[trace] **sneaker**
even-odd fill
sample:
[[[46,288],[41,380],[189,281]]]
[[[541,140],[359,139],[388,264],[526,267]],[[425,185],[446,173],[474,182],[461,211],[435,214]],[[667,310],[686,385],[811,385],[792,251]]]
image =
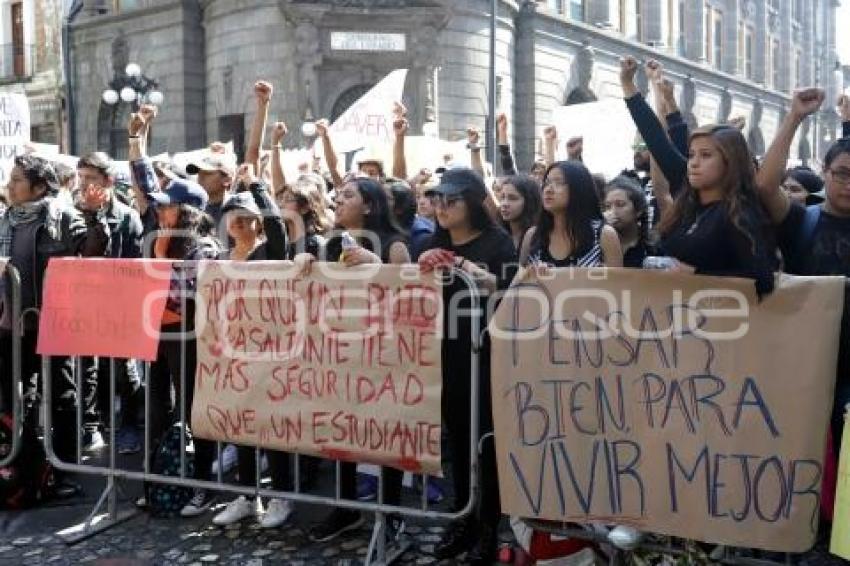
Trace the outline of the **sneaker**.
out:
[[[357,473],[357,499],[360,501],[371,501],[377,499],[378,481],[377,477],[369,474]]]
[[[95,430],[93,431],[88,431],[84,434],[83,443],[83,450],[88,452],[97,451],[105,448],[106,444],[100,431]]]
[[[141,451],[141,438],[137,428],[130,426],[122,427],[116,434],[116,444],[118,453],[122,455],[134,454]]]
[[[323,522],[315,526],[310,532],[310,539],[314,542],[327,542],[346,532],[358,529],[364,522],[362,514],[357,511],[341,509],[335,509]]]
[[[226,526],[237,522],[247,517],[253,516],[258,517],[262,514],[262,505],[259,498],[253,498],[249,500],[246,496],[239,496],[238,498],[228,503],[224,510],[218,514],[213,519],[213,524],[220,526]]]
[[[193,517],[198,516],[206,512],[210,507],[214,498],[207,490],[201,489],[195,489],[193,496],[188,503],[184,506],[180,512],[181,517]]]
[[[222,449],[221,453],[222,469],[221,473],[226,474],[236,466],[237,462],[237,449],[235,445],[229,444]],[[218,475],[220,463],[218,459],[214,461],[212,468],[212,475]]]
[[[266,511],[260,520],[261,527],[266,528],[275,528],[284,524],[290,517],[294,511],[294,507],[291,501],[274,498],[270,500]]]

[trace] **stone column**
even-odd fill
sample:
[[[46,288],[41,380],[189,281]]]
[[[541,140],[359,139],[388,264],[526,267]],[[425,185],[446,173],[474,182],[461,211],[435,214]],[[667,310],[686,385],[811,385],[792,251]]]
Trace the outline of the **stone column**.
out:
[[[794,46],[792,28],[792,4],[791,0],[787,0],[781,4],[780,11],[779,33],[780,51],[780,60],[775,64],[779,64],[779,83],[773,87],[783,92],[787,92],[793,88],[794,84],[793,76],[794,72]]]
[[[527,3],[523,5],[516,18],[514,96],[514,146],[517,170],[529,170],[534,160],[534,149],[536,145],[536,78],[535,55],[535,36],[534,23],[536,16],[534,4]]]

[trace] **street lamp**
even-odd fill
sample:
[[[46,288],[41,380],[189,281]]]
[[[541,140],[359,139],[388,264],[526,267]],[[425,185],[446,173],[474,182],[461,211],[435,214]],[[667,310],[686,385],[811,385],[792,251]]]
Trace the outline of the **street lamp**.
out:
[[[162,104],[165,96],[158,89],[159,85],[156,81],[144,75],[140,66],[135,63],[130,63],[124,68],[125,76],[116,76],[111,82],[109,86],[102,94],[102,99],[105,104],[113,106],[122,101],[133,106],[133,111],[137,110],[144,103],[148,102],[158,106]]]

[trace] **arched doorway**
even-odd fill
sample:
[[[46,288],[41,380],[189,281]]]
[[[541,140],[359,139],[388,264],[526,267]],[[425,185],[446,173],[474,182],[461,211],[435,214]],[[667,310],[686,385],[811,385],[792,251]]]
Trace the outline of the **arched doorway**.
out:
[[[341,93],[333,105],[330,118],[331,122],[335,121],[352,105],[370,90],[375,85],[360,84],[349,88]]]

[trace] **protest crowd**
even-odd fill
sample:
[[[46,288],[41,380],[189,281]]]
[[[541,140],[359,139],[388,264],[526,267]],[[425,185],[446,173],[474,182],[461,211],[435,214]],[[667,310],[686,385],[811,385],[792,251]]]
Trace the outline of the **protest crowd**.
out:
[[[257,110],[242,163],[225,143],[214,142],[184,167],[169,155],[147,155],[147,135],[157,118],[157,107],[142,105],[127,124],[130,176],[120,173],[105,152],[82,155],[74,169],[34,153],[16,156],[0,213],[0,253],[20,275],[21,322],[14,320],[7,283],[0,334],[3,413],[12,409],[12,327],[20,323],[25,443],[35,443],[42,380],[50,380],[52,440],[57,457],[75,463],[78,452],[102,451],[111,425],[119,454],[143,452],[146,427],[150,440],[147,457],[156,461],[180,417],[188,423],[196,388],[198,339],[194,334],[197,263],[207,260],[252,261],[289,261],[306,276],[322,261],[350,268],[367,264],[417,265],[421,273],[463,271],[477,284],[486,308],[520,276],[544,277],[556,268],[613,268],[665,270],[681,274],[746,278],[760,301],[769,300],[780,272],[802,276],[850,276],[850,97],[830,101],[818,87],[795,91],[789,110],[763,156],[752,154],[740,120],[690,129],[678,108],[673,86],[655,60],[646,63],[654,109],[634,83],[640,62],[626,56],[619,64],[624,103],[639,132],[632,163],[617,163],[623,173],[608,179],[583,164],[583,138],[559,139],[555,126],[545,128],[543,151],[529,171],[517,171],[509,143],[508,118],[502,113],[496,119],[499,163],[485,163],[483,136],[475,129],[468,130],[469,167],[458,165],[453,154],[421,170],[409,170],[405,142],[408,133],[407,108],[394,105],[392,162],[362,152],[348,173],[334,149],[334,133],[326,120],[316,124],[319,153],[302,163],[285,164],[286,123],[266,124],[273,86],[262,80],[253,85]],[[134,359],[53,356],[46,376],[36,349],[45,273],[52,257],[177,260],[162,316],[156,360],[147,366]],[[448,479],[415,477],[411,486],[432,504],[454,502],[456,512],[470,499],[470,341],[468,328],[442,340],[443,468]],[[480,347],[479,385],[480,441],[476,509],[451,527],[433,550],[438,559],[452,559],[464,554],[469,564],[492,564],[499,550],[501,513],[495,442],[485,440],[494,431],[489,338]],[[274,490],[294,490],[293,454],[234,443],[217,452],[215,441],[194,437],[191,478],[211,481],[220,470],[235,471],[235,482],[248,488],[267,475]],[[255,518],[264,529],[285,528],[297,506],[291,500],[240,495],[225,502],[225,493],[197,488],[171,513],[193,518],[209,512],[214,503],[227,503],[209,518],[217,526]],[[804,120],[823,106],[837,103],[844,135],[829,148],[819,169],[788,165],[791,143]],[[399,504],[405,490],[402,470],[384,466],[381,481],[343,460],[339,468],[339,498]],[[834,461],[841,444],[845,406],[850,400],[850,316],[845,305],[827,455]],[[309,532],[310,540],[321,544],[364,524],[364,512],[338,506]],[[318,476],[335,474],[327,459],[300,457],[301,490]],[[51,496],[70,499],[80,493],[73,474],[57,471]],[[165,507],[152,488],[136,504],[142,508]],[[118,416],[110,420],[110,374],[113,370]],[[404,528],[402,517],[389,517],[388,537],[397,536]],[[444,286],[445,305],[461,288],[456,281]],[[77,428],[77,404],[83,404],[83,432]],[[828,533],[829,508],[820,512]],[[562,143],[568,159],[556,160]],[[791,348],[806,348],[803,335]],[[594,543],[575,543],[574,552]]]

